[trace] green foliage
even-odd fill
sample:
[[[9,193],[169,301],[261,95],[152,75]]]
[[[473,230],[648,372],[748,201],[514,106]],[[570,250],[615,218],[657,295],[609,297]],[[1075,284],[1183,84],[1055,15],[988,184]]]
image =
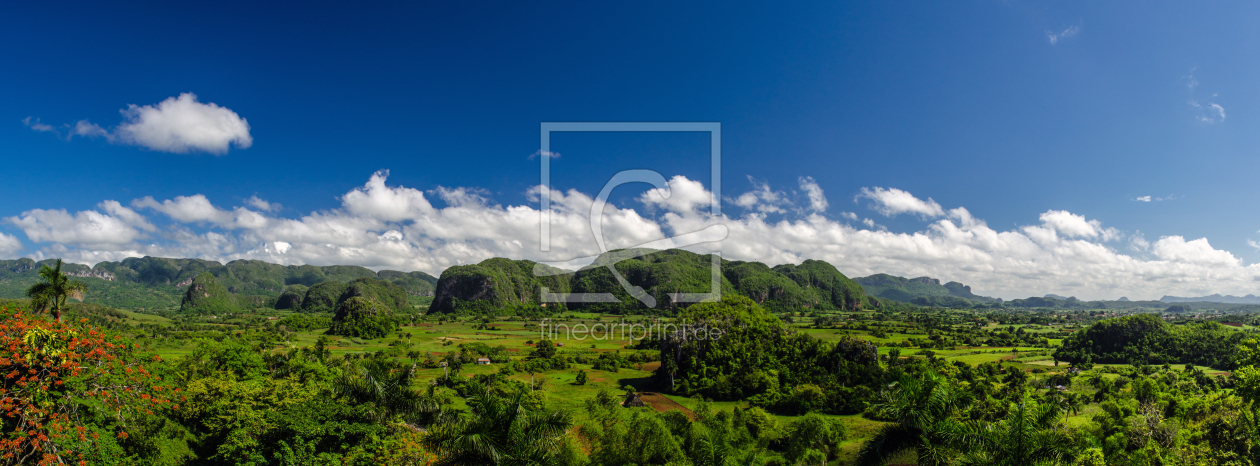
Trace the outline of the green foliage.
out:
[[[392,313],[388,307],[376,301],[357,296],[348,299],[340,304],[333,319],[333,324],[328,334],[370,339],[381,338],[396,330],[399,326]]]
[[[442,454],[436,465],[550,464],[567,446],[566,434],[572,423],[570,415],[562,412],[530,409],[525,402],[526,392],[520,391],[502,397],[483,387],[473,386],[466,401],[470,409],[470,415],[453,422],[438,425],[423,440],[424,444]]]
[[[52,314],[56,320],[60,320],[62,310],[68,299],[74,298],[81,299],[87,289],[87,285],[81,281],[70,280],[62,270],[62,259],[57,259],[55,267],[42,266],[39,272],[41,282],[32,285],[27,291],[27,295],[31,300],[32,309],[42,311],[46,310]]]

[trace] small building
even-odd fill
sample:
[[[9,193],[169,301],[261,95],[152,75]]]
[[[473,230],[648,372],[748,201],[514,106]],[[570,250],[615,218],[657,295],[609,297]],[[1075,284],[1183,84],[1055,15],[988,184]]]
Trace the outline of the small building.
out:
[[[476,360],[476,364],[481,365],[487,365],[491,364],[491,360],[483,357],[484,358],[479,358]]]
[[[622,404],[625,407],[646,407],[646,404],[642,400],[638,393],[629,393],[626,397]]]

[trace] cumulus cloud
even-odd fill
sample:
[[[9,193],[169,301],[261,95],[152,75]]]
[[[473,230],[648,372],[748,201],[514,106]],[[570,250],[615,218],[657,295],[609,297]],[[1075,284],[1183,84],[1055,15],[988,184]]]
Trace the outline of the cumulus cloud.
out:
[[[22,242],[15,236],[0,232],[0,257],[13,257],[23,250]]]
[[[1101,222],[1094,220],[1087,220],[1084,216],[1071,213],[1066,211],[1054,210],[1050,210],[1040,215],[1040,219],[1044,225],[1053,229],[1067,237],[1086,237],[1093,238],[1102,235],[1104,231],[1101,226]]]
[[[1145,202],[1151,202],[1151,196],[1147,195],[1149,196],[1140,196],[1133,199],[1134,201]]]
[[[1107,245],[1122,234],[1080,214],[1054,209],[1028,219],[1037,223],[1004,230],[994,229],[963,207],[946,209],[906,192],[880,188],[866,190],[873,203],[890,213],[918,213],[926,224],[906,232],[891,232],[872,221],[845,213],[833,220],[813,210],[788,210],[775,222],[759,211],[715,217],[707,209],[712,194],[700,183],[680,176],[669,179],[669,199],[649,188],[638,198],[640,208],[663,210],[657,218],[643,217],[635,208],[607,205],[602,216],[603,234],[610,249],[650,244],[669,248],[683,243],[670,238],[722,224],[729,231],[726,240],[687,246],[696,253],[715,251],[732,260],[758,260],[772,265],[814,259],[827,260],[852,277],[884,272],[903,276],[930,276],[967,283],[978,293],[1010,299],[1054,291],[1092,300],[1123,295],[1154,298],[1167,294],[1253,293],[1260,265],[1247,265],[1230,252],[1213,248],[1206,238],[1167,236],[1148,242],[1139,231],[1125,236],[1131,256]],[[280,216],[249,200],[245,206],[219,206],[197,193],[160,201],[146,196],[128,206],[110,200],[84,212],[34,209],[3,220],[27,234],[29,255],[34,258],[62,257],[75,262],[92,263],[138,256],[195,257],[214,260],[257,259],[286,264],[356,264],[378,269],[421,270],[435,274],[452,265],[474,263],[497,256],[563,263],[600,253],[590,229],[591,194],[551,189],[551,253],[538,251],[538,202],[545,187],[533,187],[526,193],[530,204],[502,206],[480,189],[438,187],[428,191],[388,184],[384,169],[342,196],[340,205],[294,218]],[[0,234],[0,254],[16,255],[24,247],[17,238]],[[431,205],[426,192],[442,200],[444,208]],[[776,191],[759,185],[754,192]]]
[[[1167,261],[1212,266],[1237,266],[1242,262],[1229,252],[1212,248],[1206,238],[1202,238],[1189,241],[1180,236],[1168,236],[1155,241],[1152,245],[1152,251],[1158,257]]]
[[[387,187],[385,182],[389,175],[389,170],[380,170],[373,174],[365,186],[353,190],[342,197],[343,205],[350,213],[382,221],[398,221],[418,218],[434,211],[433,207],[420,190],[401,187]]]
[[[668,198],[659,190],[651,189],[642,194],[639,199],[643,203],[651,207],[661,208],[674,213],[683,213],[688,214],[696,212],[700,209],[708,210],[713,203],[713,196],[704,186],[701,182],[691,180],[679,175],[672,178],[667,182],[669,193]],[[761,195],[755,194],[753,199],[762,198]]]
[[[86,120],[77,121],[74,125],[66,125],[67,137],[104,137],[112,143],[134,145],[157,151],[174,153],[205,152],[215,154],[226,154],[231,146],[240,149],[251,147],[253,141],[247,121],[232,110],[215,104],[199,102],[196,95],[191,93],[183,93],[176,97],[170,97],[157,104],[140,106],[132,104],[120,111],[123,116],[123,122],[111,130]],[[38,118],[27,117],[23,122],[36,131],[48,131],[61,134],[56,128],[39,122]]]
[[[888,188],[876,187],[874,188],[862,188],[860,192],[855,198],[855,202],[862,198],[870,199],[873,203],[872,208],[885,216],[892,217],[904,213],[918,214],[923,217],[937,217],[944,214],[942,207],[930,198],[925,201],[918,198],[908,192],[895,188]]]
[[[1075,36],[1081,29],[1077,26],[1071,26],[1058,33],[1051,32],[1047,32],[1047,37],[1050,44],[1053,45],[1057,44],[1061,40]]]

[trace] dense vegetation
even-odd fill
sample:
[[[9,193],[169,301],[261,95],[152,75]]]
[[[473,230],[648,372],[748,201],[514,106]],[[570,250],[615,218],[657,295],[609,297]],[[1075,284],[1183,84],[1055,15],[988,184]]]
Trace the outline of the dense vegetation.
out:
[[[213,273],[200,273],[189,282],[183,312],[122,310],[68,299],[96,291],[88,281],[84,290],[48,267],[40,299],[0,302],[0,460],[0,464],[238,464],[271,465],[445,464],[648,465],[1182,465],[1260,465],[1260,360],[1259,317],[1247,307],[1192,303],[1123,310],[1008,307],[999,302],[947,308],[868,297],[829,264],[811,261],[792,267],[726,261],[723,299],[646,314],[626,307],[589,309],[531,306],[519,293],[496,309],[489,299],[466,301],[458,312],[425,312],[401,285],[374,277],[286,286],[282,294],[259,301],[227,289]],[[643,285],[697,273],[708,256],[653,253],[619,272]],[[532,263],[489,263],[490,280],[533,280]],[[639,337],[618,336],[617,324],[653,327]],[[55,321],[51,303],[60,303],[63,320]]]
[[[1139,314],[1099,322],[1069,336],[1055,353],[1055,357],[1061,360],[1076,363],[1116,363],[1141,365],[1190,364],[1228,369],[1235,367],[1234,351],[1245,335],[1215,322],[1204,322],[1179,325],[1170,325],[1155,314]]]

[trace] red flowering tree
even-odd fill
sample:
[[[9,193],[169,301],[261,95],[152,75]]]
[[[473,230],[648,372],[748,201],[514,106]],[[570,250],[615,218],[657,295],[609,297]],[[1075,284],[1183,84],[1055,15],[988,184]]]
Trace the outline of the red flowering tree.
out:
[[[103,450],[118,450],[129,436],[128,427],[135,424],[140,416],[150,416],[160,409],[178,409],[179,390],[161,384],[160,379],[147,369],[136,352],[136,346],[116,335],[110,335],[86,324],[86,319],[76,323],[52,321],[0,307],[0,386],[0,464],[87,464],[87,460],[99,456]]]

